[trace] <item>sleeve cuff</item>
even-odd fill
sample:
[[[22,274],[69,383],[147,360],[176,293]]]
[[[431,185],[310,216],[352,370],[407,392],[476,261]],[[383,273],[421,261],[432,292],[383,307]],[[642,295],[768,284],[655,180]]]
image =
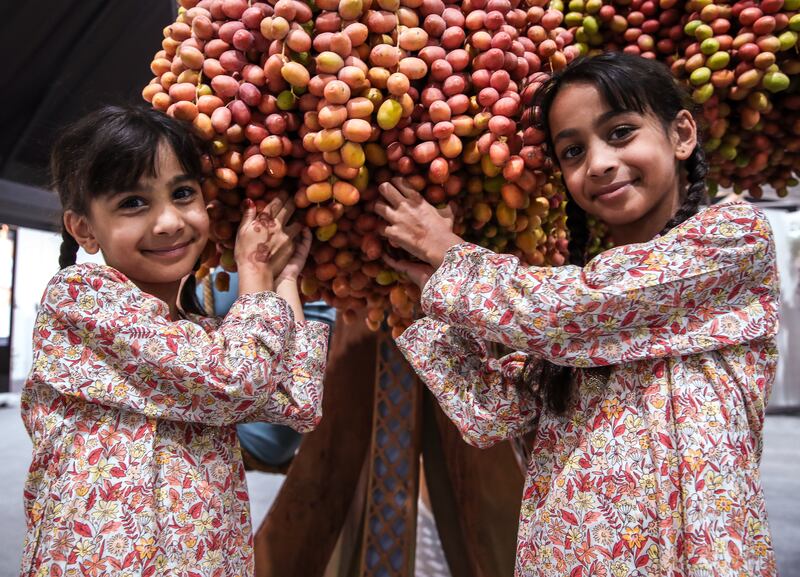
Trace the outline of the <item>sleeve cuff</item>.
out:
[[[225,320],[236,319],[245,319],[255,316],[259,316],[269,318],[281,317],[282,318],[287,317],[293,320],[293,315],[290,305],[284,299],[273,292],[269,291],[243,294],[236,299],[228,312],[225,316]]]
[[[491,251],[469,242],[463,242],[449,248],[446,252],[442,263],[430,278],[423,288],[421,299],[422,310],[427,315],[438,316],[437,311],[443,309],[442,297],[446,290],[447,285],[452,283],[453,277],[465,278],[465,268],[470,267],[473,260],[485,254],[493,254]]]

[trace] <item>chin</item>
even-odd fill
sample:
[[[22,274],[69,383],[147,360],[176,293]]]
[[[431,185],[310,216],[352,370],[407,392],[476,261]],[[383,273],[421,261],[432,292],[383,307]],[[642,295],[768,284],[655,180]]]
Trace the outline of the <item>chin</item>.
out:
[[[155,266],[151,263],[147,263],[147,267],[140,267],[144,272],[138,279],[144,282],[155,283],[169,283],[179,281],[192,272],[197,259],[195,259],[190,262],[182,262],[169,265]]]
[[[647,212],[645,208],[623,204],[619,207],[614,209],[607,208],[594,215],[597,218],[607,225],[614,226],[626,226],[640,221]]]

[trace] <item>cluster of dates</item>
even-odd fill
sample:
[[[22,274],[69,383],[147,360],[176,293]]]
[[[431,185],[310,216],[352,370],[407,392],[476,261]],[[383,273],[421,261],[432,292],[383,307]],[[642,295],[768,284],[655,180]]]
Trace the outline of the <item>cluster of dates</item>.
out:
[[[262,206],[277,194],[293,195],[300,217],[316,236],[301,287],[307,300],[324,298],[350,319],[366,307],[368,325],[376,330],[385,320],[396,334],[414,318],[419,290],[385,264],[381,256],[393,250],[379,234],[381,223],[373,210],[379,184],[401,174],[434,205],[456,204],[456,232],[469,240],[498,251],[512,253],[533,265],[561,265],[567,253],[565,193],[542,149],[542,133],[520,125],[527,100],[550,74],[580,55],[603,49],[620,49],[663,60],[691,86],[708,128],[713,175],[722,185],[737,185],[758,194],[766,182],[781,192],[793,184],[800,130],[800,96],[793,94],[800,63],[796,58],[799,0],[746,0],[728,5],[696,0],[683,4],[674,0],[571,0],[566,7],[561,0],[353,0],[181,0],[178,20],[165,29],[162,47],[150,64],[154,77],[142,94],[154,107],[192,124],[197,135],[208,142],[203,189],[214,225],[204,267],[234,271],[233,241],[245,198]]]

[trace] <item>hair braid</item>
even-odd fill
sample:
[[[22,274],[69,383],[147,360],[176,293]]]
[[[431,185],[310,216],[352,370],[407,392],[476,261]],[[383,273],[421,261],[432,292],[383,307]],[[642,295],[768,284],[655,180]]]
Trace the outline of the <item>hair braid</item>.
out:
[[[566,204],[566,209],[567,221],[569,224],[569,242],[568,247],[570,264],[581,266],[585,264],[590,242],[591,240],[587,213],[573,200],[568,200]]]
[[[205,309],[200,303],[197,293],[197,279],[195,275],[196,271],[200,268],[201,260],[198,260],[193,268],[193,272],[186,278],[181,288],[179,295],[179,302],[181,307],[184,312],[198,316],[208,316]]]
[[[65,229],[62,229],[62,241],[60,246],[59,263],[60,269],[63,269],[76,263],[77,254],[79,247],[79,245],[72,235]]]
[[[687,171],[688,189],[683,202],[675,214],[667,223],[662,231],[663,234],[678,225],[689,219],[697,213],[701,204],[706,200],[706,186],[705,179],[708,172],[708,163],[706,159],[705,153],[699,141],[689,158],[686,160],[685,164]]]
[[[573,383],[575,370],[573,367],[558,365],[549,361],[531,356],[527,357],[521,376],[521,382],[532,388],[538,388],[540,397],[548,409],[556,414],[562,414],[566,412],[574,389]],[[568,248],[569,252],[569,260],[571,264],[582,266],[585,262],[591,238],[589,232],[587,213],[574,202],[569,200],[566,207],[570,236]]]

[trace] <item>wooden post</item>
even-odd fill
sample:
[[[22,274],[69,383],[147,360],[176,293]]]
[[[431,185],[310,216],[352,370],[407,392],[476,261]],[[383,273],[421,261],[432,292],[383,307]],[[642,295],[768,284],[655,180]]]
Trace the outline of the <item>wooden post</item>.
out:
[[[362,322],[346,325],[338,323],[332,339],[323,395],[323,419],[316,430],[306,435],[288,471],[287,476],[269,512],[255,535],[255,563],[257,577],[321,577],[333,552],[351,506],[369,447],[372,428],[372,405],[378,335],[370,332]]]
[[[367,504],[359,575],[363,577],[413,577],[416,539],[417,504],[419,488],[419,470],[421,410],[421,385],[398,350],[389,334],[384,332],[380,336],[375,382],[372,441],[369,459],[370,473],[367,494]]]
[[[420,474],[420,453],[437,527],[453,577],[507,577],[513,574],[517,525],[524,478],[510,442],[483,451],[467,445],[414,374],[388,333],[372,334],[361,323],[336,326],[325,381],[322,424],[305,437],[277,497],[255,537],[256,577],[413,577],[416,540],[416,524]]]

